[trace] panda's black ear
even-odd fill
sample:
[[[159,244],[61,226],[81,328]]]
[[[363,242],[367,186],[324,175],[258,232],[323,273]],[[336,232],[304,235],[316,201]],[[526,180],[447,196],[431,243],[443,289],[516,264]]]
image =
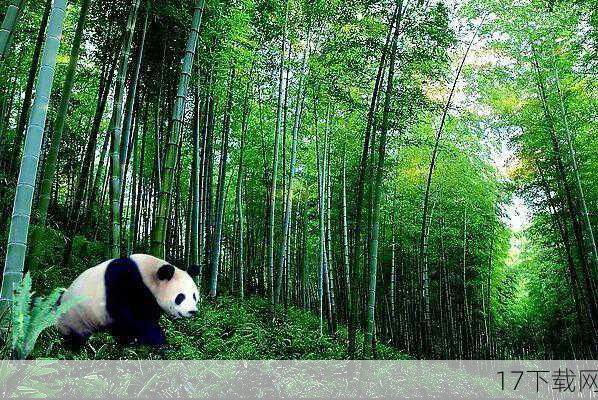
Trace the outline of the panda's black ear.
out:
[[[187,273],[192,277],[199,276],[200,270],[200,269],[199,265],[193,264],[188,268]]]
[[[165,264],[159,268],[157,272],[157,276],[159,280],[170,280],[173,276],[175,272],[175,270],[174,266],[169,264]]]

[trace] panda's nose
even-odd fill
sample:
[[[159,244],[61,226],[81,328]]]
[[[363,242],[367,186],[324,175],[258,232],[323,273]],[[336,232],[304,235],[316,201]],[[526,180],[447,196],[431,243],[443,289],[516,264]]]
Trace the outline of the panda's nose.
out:
[[[196,310],[192,310],[188,312],[190,316],[193,316],[197,314],[197,311]]]

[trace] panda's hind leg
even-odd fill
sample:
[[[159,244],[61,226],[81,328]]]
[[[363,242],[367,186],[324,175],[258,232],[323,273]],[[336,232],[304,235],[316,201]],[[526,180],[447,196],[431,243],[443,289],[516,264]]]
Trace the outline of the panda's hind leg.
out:
[[[112,332],[113,334],[121,344],[133,344],[151,345],[156,346],[166,344],[165,336],[157,321],[128,319],[130,320],[117,320],[112,326]]]
[[[65,348],[72,352],[80,352],[87,341],[90,335],[81,335],[72,331],[64,336],[64,344]]]

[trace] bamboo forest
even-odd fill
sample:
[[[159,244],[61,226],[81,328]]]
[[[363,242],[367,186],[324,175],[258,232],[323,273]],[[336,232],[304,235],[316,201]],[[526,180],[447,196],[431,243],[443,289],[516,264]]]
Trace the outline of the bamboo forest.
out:
[[[598,1],[587,0],[0,0],[0,256],[3,268],[0,304],[2,358],[129,359],[590,359],[598,356],[598,80]],[[187,319],[161,318],[168,344],[160,347],[122,345],[107,332],[95,333],[81,350],[70,350],[51,320],[60,288],[67,288],[80,273],[104,261],[139,253],[157,256],[184,270],[197,267],[198,315]]]

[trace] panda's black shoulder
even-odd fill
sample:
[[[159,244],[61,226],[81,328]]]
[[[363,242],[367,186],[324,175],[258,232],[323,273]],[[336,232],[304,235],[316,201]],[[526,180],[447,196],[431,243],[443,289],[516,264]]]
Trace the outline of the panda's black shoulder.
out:
[[[154,296],[144,282],[138,265],[129,257],[114,259],[107,265],[104,277],[106,300],[106,309],[112,318],[117,318],[126,314],[132,314],[128,317],[144,319],[155,319],[159,317],[160,311],[159,307]]]

